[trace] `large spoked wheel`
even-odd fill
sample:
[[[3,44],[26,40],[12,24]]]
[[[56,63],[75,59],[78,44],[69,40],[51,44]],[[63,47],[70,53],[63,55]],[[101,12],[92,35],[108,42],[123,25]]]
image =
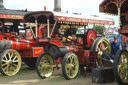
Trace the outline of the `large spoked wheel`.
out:
[[[98,52],[98,55],[96,65],[99,66],[104,66],[104,64],[102,60],[102,57],[101,57],[103,53],[103,49],[106,49],[109,55],[110,53],[111,55],[111,45],[109,41],[105,38],[102,37],[98,39],[95,44],[93,50]]]
[[[53,71],[53,60],[50,54],[48,53],[44,53],[40,55],[37,60],[36,65],[36,70],[39,76],[44,79],[45,78],[46,78],[52,75]]]
[[[76,54],[72,53],[67,53],[64,57],[62,63],[62,70],[64,77],[68,80],[76,78],[78,73],[79,68],[79,64],[78,59]]]
[[[6,50],[1,54],[0,59],[0,70],[2,74],[3,75],[8,76],[12,76],[16,74],[20,69],[21,65],[21,58],[20,54],[16,51],[11,49],[7,50]]]
[[[99,37],[95,39],[91,45],[90,50],[92,50],[93,51],[95,43],[98,41],[100,37]]]
[[[89,29],[85,35],[85,43],[90,46],[91,46],[91,45],[97,37],[97,35],[95,31],[91,29]]]
[[[117,82],[121,85],[125,85],[126,84],[127,85],[128,83],[128,52],[125,50],[121,50],[120,52],[119,50],[115,57],[114,64],[114,71]]]

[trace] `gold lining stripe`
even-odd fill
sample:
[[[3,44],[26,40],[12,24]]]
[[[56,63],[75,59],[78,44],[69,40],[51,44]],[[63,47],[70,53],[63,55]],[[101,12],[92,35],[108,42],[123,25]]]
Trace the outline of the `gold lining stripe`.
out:
[[[29,41],[27,39],[27,47],[29,47]]]
[[[10,41],[11,45],[11,50],[13,47],[12,40]]]

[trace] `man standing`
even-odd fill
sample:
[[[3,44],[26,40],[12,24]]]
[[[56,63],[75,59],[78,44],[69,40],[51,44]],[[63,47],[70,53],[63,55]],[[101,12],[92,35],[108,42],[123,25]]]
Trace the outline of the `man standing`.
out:
[[[120,45],[117,41],[117,37],[114,37],[114,40],[111,44],[111,54],[113,58],[114,58],[117,52],[120,48]]]

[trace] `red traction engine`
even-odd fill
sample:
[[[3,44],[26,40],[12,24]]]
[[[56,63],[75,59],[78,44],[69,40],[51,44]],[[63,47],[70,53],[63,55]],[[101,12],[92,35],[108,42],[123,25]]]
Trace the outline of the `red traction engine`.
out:
[[[0,54],[1,52],[0,61],[0,72],[4,75],[10,76],[15,75],[20,69],[21,65],[21,61],[23,58],[23,62],[24,61],[23,57],[26,56],[27,56],[27,55],[23,53],[26,49],[27,48],[31,48],[33,47],[33,51],[37,48],[34,48],[36,46],[36,42],[33,40],[28,40],[23,38],[23,36],[19,36],[15,35],[18,33],[14,32],[12,33],[1,33],[0,36]],[[43,52],[43,48],[41,48],[42,50]],[[38,57],[40,55],[39,53]],[[24,56],[22,56],[23,54]],[[38,48],[37,49],[38,51]]]
[[[99,46],[99,41],[101,40],[106,41],[102,38],[97,38],[97,35],[95,31],[91,29],[89,30],[85,30],[83,33],[78,31],[78,28],[82,27],[86,27],[87,24],[84,22],[80,22],[76,21],[82,18],[76,17],[72,18],[72,16],[65,15],[57,13],[55,13],[47,11],[37,11],[39,12],[34,12],[28,13],[24,16],[24,20],[27,24],[26,28],[25,29],[25,37],[20,35],[15,35],[18,34],[14,32],[12,33],[1,33],[0,36],[0,49],[1,53],[0,60],[0,72],[4,75],[11,76],[16,74],[20,69],[21,65],[21,61],[25,62],[28,66],[32,68],[36,67],[36,70],[38,74],[41,78],[46,78],[52,75],[53,71],[53,70],[56,66],[57,69],[62,68],[62,72],[65,78],[69,80],[69,79],[73,79],[76,78],[79,70],[79,66],[81,67],[85,66],[89,69],[95,67],[97,56],[97,49],[93,47],[95,47]],[[69,21],[72,20],[74,21]]]

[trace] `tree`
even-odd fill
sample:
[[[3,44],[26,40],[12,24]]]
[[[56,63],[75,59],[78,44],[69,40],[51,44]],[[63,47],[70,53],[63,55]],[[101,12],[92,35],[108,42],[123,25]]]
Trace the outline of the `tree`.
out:
[[[100,25],[96,25],[95,27],[95,31],[101,35],[103,35],[103,29],[104,27]],[[104,28],[104,30],[105,30],[105,29]]]

